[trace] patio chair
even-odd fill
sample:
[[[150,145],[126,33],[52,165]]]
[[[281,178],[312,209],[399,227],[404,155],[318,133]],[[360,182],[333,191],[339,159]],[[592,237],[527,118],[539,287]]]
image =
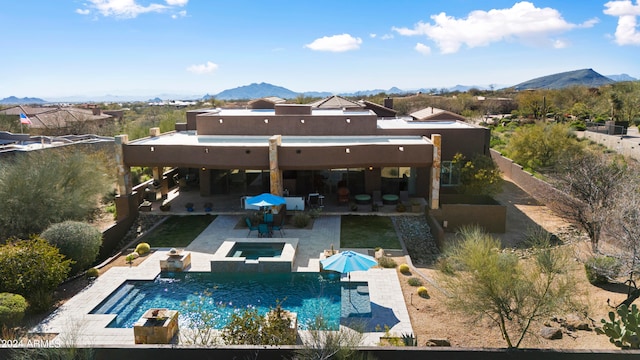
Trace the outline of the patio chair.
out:
[[[263,217],[265,223],[269,225],[273,224],[273,219],[274,217],[272,213],[265,213]]]
[[[259,237],[266,237],[270,238],[272,234],[271,230],[270,230],[268,225],[266,223],[262,223],[258,225],[258,233]]]
[[[382,207],[383,205],[382,197],[380,189],[372,192],[372,204],[379,207]]]
[[[272,232],[275,231],[279,231],[281,235],[281,237],[284,237],[284,229],[285,217],[283,214],[281,217],[280,224],[276,225],[274,224],[272,227]]]
[[[258,226],[256,226],[252,225],[250,218],[246,217],[245,220],[246,223],[248,227],[249,231],[247,237],[249,237],[252,231],[256,231],[259,230]]]
[[[399,194],[399,198],[401,203],[407,204],[409,201],[408,191],[400,191]]]
[[[319,193],[309,193],[307,197],[307,204],[310,209],[313,209],[318,208],[319,204]]]
[[[338,202],[341,203],[348,203],[349,201],[349,196],[350,192],[348,188],[344,187],[342,187],[338,189]]]

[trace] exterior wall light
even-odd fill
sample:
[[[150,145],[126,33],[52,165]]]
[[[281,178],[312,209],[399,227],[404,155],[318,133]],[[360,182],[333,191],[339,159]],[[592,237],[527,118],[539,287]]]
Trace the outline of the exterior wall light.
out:
[[[156,151],[155,150],[155,149],[152,145],[150,148],[151,153],[152,152]]]
[[[208,169],[206,168],[202,168],[202,171],[206,171]]]
[[[397,149],[400,151],[404,151],[404,148],[405,147],[401,146]]]
[[[269,120],[270,119],[264,119],[264,123],[267,124],[268,124]]]
[[[345,151],[346,153],[350,153],[350,149],[348,148],[346,148]]]
[[[220,125],[221,124],[223,123],[223,119],[221,117],[219,120]]]
[[[209,153],[209,149],[207,148],[205,148],[205,153]]]
[[[372,171],[373,170],[373,166],[369,166],[368,170],[369,168],[369,171]]]
[[[346,120],[346,123],[350,123],[351,121],[350,117],[349,119],[348,117]]]
[[[304,119],[300,119],[300,123],[304,124],[305,122],[305,120]]]

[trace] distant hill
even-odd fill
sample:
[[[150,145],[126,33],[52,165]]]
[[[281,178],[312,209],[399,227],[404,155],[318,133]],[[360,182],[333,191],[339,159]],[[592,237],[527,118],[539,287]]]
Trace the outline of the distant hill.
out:
[[[597,87],[609,84],[615,82],[615,81],[598,73],[591,69],[583,69],[554,74],[533,79],[513,86],[514,90],[541,89],[559,89],[571,86],[580,86]]]
[[[605,76],[617,82],[630,81],[637,81],[638,79],[632,77],[627,74],[621,74],[617,75],[607,75]]]
[[[46,103],[46,101],[42,99],[38,98],[32,98],[26,97],[22,98],[18,98],[14,96],[11,96],[0,100],[0,104],[7,105],[13,105],[34,104],[39,104]]]
[[[294,99],[300,94],[283,87],[277,86],[262,82],[264,83],[255,83],[222,91],[213,97],[220,100],[255,99],[272,96],[279,97],[285,99]]]

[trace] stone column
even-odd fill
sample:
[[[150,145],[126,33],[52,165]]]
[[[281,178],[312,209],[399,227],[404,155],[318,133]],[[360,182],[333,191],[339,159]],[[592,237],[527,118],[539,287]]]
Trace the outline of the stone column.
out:
[[[269,138],[269,158],[270,180],[270,192],[275,195],[279,196],[283,196],[283,183],[282,172],[279,168],[278,159],[278,150],[281,145],[282,140],[280,135],[275,135]]]
[[[124,150],[124,145],[128,144],[128,135],[119,135],[115,137],[115,157],[117,169],[118,194],[122,196],[126,196],[131,194],[132,190],[132,181],[130,171],[130,167],[126,166],[124,162],[123,154]]]
[[[433,134],[431,137],[431,141],[433,144],[433,159],[431,169],[431,183],[429,197],[429,208],[434,210],[439,208],[439,195],[440,187],[441,165],[441,135],[437,134]]]
[[[159,127],[154,127],[149,129],[149,134],[151,137],[155,137],[160,136],[161,132]]]

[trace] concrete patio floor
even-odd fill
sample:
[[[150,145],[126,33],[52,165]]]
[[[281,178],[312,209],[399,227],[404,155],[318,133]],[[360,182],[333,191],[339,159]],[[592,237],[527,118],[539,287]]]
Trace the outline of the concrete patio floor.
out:
[[[160,273],[160,259],[165,258],[169,249],[158,249],[139,265],[131,267],[113,267],[98,278],[90,285],[63,305],[31,331],[37,333],[54,333],[62,343],[72,343],[79,346],[113,346],[134,344],[133,328],[106,328],[116,315],[90,314],[90,312],[123,283],[128,280],[154,280]],[[397,334],[412,333],[411,323],[395,268],[387,269],[374,268],[367,271],[351,272],[351,282],[368,282],[372,313],[372,317],[368,321],[370,328],[376,325],[383,330],[365,333],[363,345],[377,345],[384,334],[385,325],[389,325],[389,332]],[[292,271],[303,272],[319,272],[319,259],[324,257],[323,251],[340,243],[340,215],[323,215],[316,219],[312,229],[285,229],[285,238],[298,238],[298,245]],[[211,271],[211,259],[218,248],[226,239],[247,237],[247,229],[234,229],[240,218],[239,215],[220,215],[191,243],[184,250],[191,252],[191,266],[186,271],[203,272]],[[360,249],[353,249],[357,251],[368,251]]]

